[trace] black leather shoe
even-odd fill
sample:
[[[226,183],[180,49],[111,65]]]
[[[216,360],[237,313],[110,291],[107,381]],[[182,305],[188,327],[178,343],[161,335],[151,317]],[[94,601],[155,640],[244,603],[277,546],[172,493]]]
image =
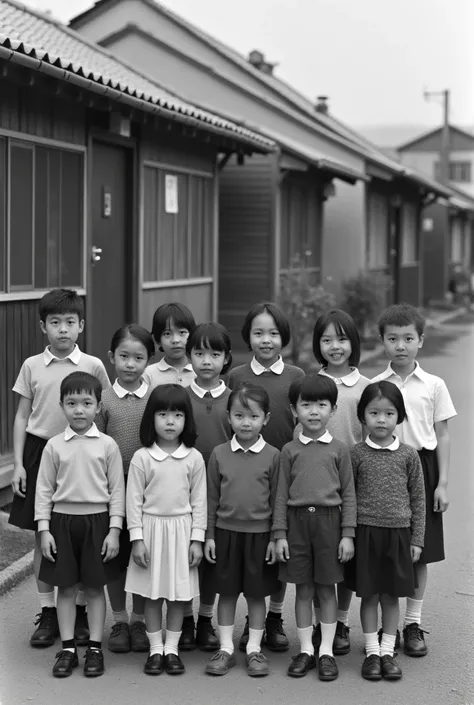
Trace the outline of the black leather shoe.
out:
[[[102,650],[94,649],[89,647],[86,651],[85,654],[84,675],[88,677],[94,677],[102,675],[105,671],[104,664],[104,659]]]
[[[400,648],[401,638],[400,632],[397,628],[396,633],[396,638],[394,648],[397,652]],[[382,627],[378,632],[378,638],[379,644],[381,644],[383,632],[383,631]]]
[[[306,676],[310,669],[314,669],[316,665],[315,656],[303,652],[295,656],[292,662],[289,667],[287,672],[289,676],[297,678]]]
[[[149,641],[148,637],[146,633],[146,627],[144,622],[139,622],[137,621],[130,625],[130,638],[131,650],[135,652],[145,652],[149,651],[150,647]]]
[[[172,654],[165,654],[164,657],[164,667],[167,674],[172,675],[179,675],[185,673],[185,667],[178,655]]]
[[[54,644],[56,638],[59,634],[59,629],[58,625],[56,607],[46,607],[36,616],[35,625],[37,628],[30,639],[30,645],[36,648],[41,648],[48,647]]]
[[[382,676],[382,670],[380,657],[375,654],[366,657],[362,665],[361,670],[361,674],[364,679],[376,681],[377,680],[381,680]]]
[[[72,652],[67,650],[62,650],[56,654],[57,660],[52,670],[53,677],[62,678],[70,676],[72,674],[72,670],[78,666],[78,658],[77,651]]]
[[[90,634],[87,613],[85,607],[76,606],[76,615],[74,632],[74,636],[75,642],[77,646],[87,646],[90,638]]]
[[[220,643],[211,621],[198,619],[196,629],[195,643],[200,650],[207,652],[213,652],[219,650],[220,646]]]
[[[265,623],[265,637],[267,648],[274,652],[283,652],[289,650],[289,641],[283,629],[283,620],[280,618],[267,617]]]
[[[187,651],[194,650],[196,647],[195,630],[194,617],[184,617],[182,624],[182,632],[179,640],[178,647],[180,650]]]
[[[152,654],[154,655],[149,655],[143,670],[145,674],[150,675],[156,676],[162,674],[164,669],[164,656],[161,654]]]
[[[249,620],[247,615],[246,619],[243,632],[239,640],[239,650],[243,652],[246,652],[246,648],[249,638]]]
[[[404,650],[405,654],[411,657],[420,657],[424,656],[428,653],[428,649],[424,639],[424,633],[429,633],[425,630],[421,629],[419,624],[415,623],[412,623],[403,628]]]
[[[334,657],[325,654],[318,658],[318,670],[319,680],[324,681],[331,681],[337,679],[339,674],[337,665]]]
[[[393,657],[389,655],[385,655],[381,657],[381,663],[382,675],[385,680],[398,680],[402,677],[402,673],[401,669],[395,661]]]
[[[111,632],[108,641],[108,650],[114,653],[126,653],[131,650],[130,629],[128,623],[123,622],[119,622],[112,625]]]
[[[349,653],[351,648],[350,639],[350,628],[346,626],[343,622],[337,620],[336,631],[333,643],[333,653],[338,656],[345,655]]]

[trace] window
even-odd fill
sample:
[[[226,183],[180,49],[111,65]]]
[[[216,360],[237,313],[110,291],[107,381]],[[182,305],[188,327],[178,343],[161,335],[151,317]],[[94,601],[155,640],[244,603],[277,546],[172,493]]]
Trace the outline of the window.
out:
[[[197,279],[213,276],[213,227],[214,181],[212,177],[206,177],[192,174],[176,173],[156,167],[147,165],[144,169],[144,237],[143,260],[143,281],[148,283],[169,281],[175,279]]]
[[[84,162],[82,153],[38,145],[34,143],[0,138],[0,291],[9,292],[47,289],[58,286],[79,287],[83,286],[83,258]]]
[[[463,161],[451,161],[449,164],[449,180],[453,182],[464,183],[470,183],[472,179],[471,170],[471,162]],[[435,162],[435,178],[440,181],[441,178],[441,173],[440,162]]]
[[[368,204],[368,267],[376,269],[388,267],[388,248],[389,226],[388,201],[386,196],[374,191],[369,191]]]
[[[318,270],[320,266],[321,252],[321,194],[317,187],[312,184],[297,179],[289,175],[282,184],[281,193],[281,209],[280,266],[282,270],[287,270],[296,255],[300,255],[308,267]]]
[[[416,203],[403,202],[402,217],[401,248],[401,264],[403,265],[416,263],[418,260],[418,209]]]

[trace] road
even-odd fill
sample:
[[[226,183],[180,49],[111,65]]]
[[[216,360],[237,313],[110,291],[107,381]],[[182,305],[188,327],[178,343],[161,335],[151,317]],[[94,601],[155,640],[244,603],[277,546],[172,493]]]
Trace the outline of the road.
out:
[[[290,654],[268,654],[272,669],[271,675],[264,679],[250,679],[244,671],[244,654],[238,654],[238,665],[225,678],[212,678],[203,673],[206,655],[197,651],[183,656],[188,671],[184,676],[172,678],[165,674],[153,679],[142,674],[143,654],[116,655],[105,652],[107,673],[96,680],[85,680],[79,668],[69,679],[59,680],[50,676],[56,647],[41,651],[29,648],[28,639],[32,630],[32,618],[37,609],[33,580],[28,580],[0,600],[0,705],[98,705],[160,702],[169,705],[203,705],[207,703],[229,705],[316,703],[323,705],[354,704],[415,705],[474,705],[474,641],[471,637],[474,620],[474,572],[473,568],[474,490],[473,456],[474,452],[474,377],[472,368],[474,357],[474,322],[447,324],[429,337],[420,359],[427,370],[441,375],[446,380],[459,415],[450,425],[452,441],[450,496],[451,505],[445,517],[447,560],[432,567],[422,626],[430,630],[427,640],[430,650],[427,658],[411,659],[401,654],[399,660],[403,670],[403,679],[396,683],[364,681],[359,675],[363,655],[363,641],[358,614],[358,600],[354,600],[351,616],[353,649],[349,655],[338,659],[340,678],[334,683],[320,683],[313,671],[305,679],[295,680],[285,676]],[[285,619],[293,655],[298,650],[293,615],[293,590],[289,589]],[[369,376],[381,370],[385,362],[381,358],[362,369]],[[235,632],[240,632],[245,615],[245,606],[241,600]]]

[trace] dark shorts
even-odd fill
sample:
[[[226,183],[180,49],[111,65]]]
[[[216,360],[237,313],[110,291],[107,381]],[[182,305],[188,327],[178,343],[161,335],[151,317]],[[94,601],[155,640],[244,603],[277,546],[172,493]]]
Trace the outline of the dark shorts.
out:
[[[34,521],[34,509],[37,478],[43,450],[47,442],[47,439],[40,438],[27,432],[23,454],[23,466],[26,472],[26,494],[25,498],[14,495],[12,506],[9,519],[9,523],[22,529],[37,530],[37,522]]]
[[[270,536],[268,532],[257,534],[232,531],[216,528],[215,539],[216,547],[215,586],[216,592],[223,596],[230,597],[242,594],[247,598],[263,598],[280,590],[281,585],[278,579],[278,564],[268,565],[265,559]]]
[[[300,584],[316,583],[324,585],[330,585],[341,582],[344,578],[343,566],[338,559],[338,549],[341,538],[341,515],[339,507],[307,506],[309,507],[288,507],[288,529],[287,536],[290,557],[287,563],[279,563],[279,581]]]
[[[359,525],[356,530],[355,549],[354,558],[345,565],[346,586],[355,591],[358,597],[368,598],[376,594],[382,593],[397,597],[412,596],[416,586],[414,567],[411,558],[410,546],[411,542],[411,532],[409,528],[385,528],[363,525]]]
[[[109,531],[109,516],[108,512],[86,515],[73,515],[57,513],[53,511],[51,517],[50,530],[55,540],[57,550],[54,563],[44,558],[42,559],[39,574],[39,579],[51,585],[62,587],[69,587],[81,582],[85,587],[97,588],[103,586],[118,579],[120,572],[120,564],[118,556],[104,564],[101,552],[103,542]]]
[[[434,493],[439,481],[439,470],[436,450],[431,450],[423,449],[418,451],[423,471],[425,489],[426,509],[426,521],[425,528],[424,547],[420,557],[419,562],[425,564],[437,562],[445,560],[443,522],[443,513],[434,511],[433,507],[434,499]]]
[[[199,577],[199,585],[201,601],[204,595],[209,598],[213,595],[215,601],[216,589],[216,565],[209,563],[204,557],[198,567]]]

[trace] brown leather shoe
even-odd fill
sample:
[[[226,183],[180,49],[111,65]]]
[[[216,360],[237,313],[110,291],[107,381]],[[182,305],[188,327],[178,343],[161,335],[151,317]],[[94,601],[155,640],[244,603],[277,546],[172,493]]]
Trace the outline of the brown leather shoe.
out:
[[[267,660],[265,656],[260,652],[252,652],[246,656],[247,674],[252,677],[258,677],[267,676],[270,672],[269,665]]]

